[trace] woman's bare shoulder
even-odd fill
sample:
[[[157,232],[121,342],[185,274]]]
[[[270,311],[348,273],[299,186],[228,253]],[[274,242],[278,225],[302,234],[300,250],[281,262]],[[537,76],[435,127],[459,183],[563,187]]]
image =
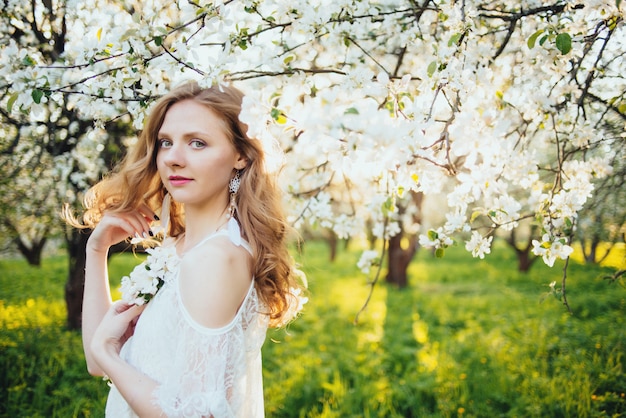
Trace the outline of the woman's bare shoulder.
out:
[[[183,258],[181,262],[179,281],[180,291],[183,303],[193,319],[202,326],[209,328],[219,328],[229,324],[237,313],[249,290],[252,279],[251,262],[251,257],[245,249],[234,245],[225,237],[216,237],[189,251]]]

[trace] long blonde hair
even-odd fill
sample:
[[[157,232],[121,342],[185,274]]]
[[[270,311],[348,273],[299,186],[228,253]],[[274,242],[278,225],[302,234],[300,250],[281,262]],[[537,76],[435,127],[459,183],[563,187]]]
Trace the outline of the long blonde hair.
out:
[[[79,222],[71,216],[66,216],[66,220],[73,226],[81,228],[94,228],[105,212],[119,213],[136,209],[144,202],[154,209],[160,207],[166,192],[157,171],[156,159],[158,134],[166,114],[172,105],[184,100],[192,100],[207,107],[218,115],[225,123],[227,134],[236,150],[247,158],[247,166],[240,172],[241,180],[239,191],[236,195],[237,215],[242,231],[254,254],[253,272],[257,291],[270,316],[270,325],[277,326],[288,320],[298,302],[297,294],[301,288],[287,245],[289,228],[282,210],[280,191],[273,176],[265,170],[265,155],[260,141],[247,137],[247,126],[239,120],[243,95],[237,88],[226,86],[215,86],[203,89],[196,82],[188,82],[176,88],[158,100],[146,121],[137,143],[129,149],[125,158],[116,169],[88,191],[84,200],[83,222]],[[169,236],[178,236],[184,232],[183,210],[181,205],[172,201],[170,208]]]

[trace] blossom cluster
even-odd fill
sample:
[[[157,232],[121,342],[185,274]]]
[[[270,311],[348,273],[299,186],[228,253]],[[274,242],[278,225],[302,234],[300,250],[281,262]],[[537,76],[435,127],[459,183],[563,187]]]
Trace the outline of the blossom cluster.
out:
[[[533,252],[536,255],[541,256],[546,265],[552,267],[557,258],[564,259],[570,256],[573,251],[573,248],[567,244],[566,238],[551,238],[549,234],[544,234],[541,241],[537,240],[532,240]]]
[[[176,250],[174,246],[163,247],[157,246],[158,247],[145,249],[148,255],[145,261],[135,267],[129,276],[124,276],[121,281],[120,290],[122,294],[122,299],[129,304],[143,305],[153,298],[166,281],[171,278],[171,274],[177,270],[180,260],[176,254]]]

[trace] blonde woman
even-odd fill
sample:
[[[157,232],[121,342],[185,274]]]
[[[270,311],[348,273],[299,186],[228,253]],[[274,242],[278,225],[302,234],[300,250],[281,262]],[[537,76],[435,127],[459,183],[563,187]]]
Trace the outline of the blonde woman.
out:
[[[258,140],[247,137],[247,126],[238,121],[243,94],[232,87],[201,88],[195,83],[187,83],[173,90],[158,101],[147,120],[138,142],[119,167],[89,192],[81,222],[67,216],[73,226],[93,229],[86,248],[87,261],[83,309],[83,343],[89,372],[94,375],[105,375],[113,382],[106,407],[107,417],[148,416],[191,417],[264,417],[261,367],[261,349],[268,326],[277,326],[289,320],[299,308],[300,283],[286,247],[287,226],[281,209],[279,192],[271,176],[265,170],[263,150]],[[162,243],[149,251],[148,259],[122,280],[123,300],[112,303],[107,271],[107,253],[111,246],[130,237],[151,239],[158,232],[165,234]]]

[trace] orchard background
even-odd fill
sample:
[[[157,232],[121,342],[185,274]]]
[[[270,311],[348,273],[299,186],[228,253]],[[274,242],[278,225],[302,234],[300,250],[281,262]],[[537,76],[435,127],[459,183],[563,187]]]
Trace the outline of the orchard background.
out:
[[[178,83],[192,79],[204,85],[233,83],[247,94],[241,118],[270,155],[268,169],[278,172],[291,222],[305,240],[301,260],[309,278],[311,297],[303,316],[288,329],[273,333],[264,348],[267,407],[269,416],[624,416],[624,236],[626,232],[625,143],[626,104],[624,3],[620,0],[526,1],[349,0],[177,1],[52,0],[0,1],[0,251],[0,416],[93,416],[101,412],[107,386],[85,374],[79,335],[86,235],[65,227],[58,215],[65,202],[78,209],[85,191],[118,162],[135,139],[154,100]],[[138,261],[129,254],[111,256],[112,285]]]

